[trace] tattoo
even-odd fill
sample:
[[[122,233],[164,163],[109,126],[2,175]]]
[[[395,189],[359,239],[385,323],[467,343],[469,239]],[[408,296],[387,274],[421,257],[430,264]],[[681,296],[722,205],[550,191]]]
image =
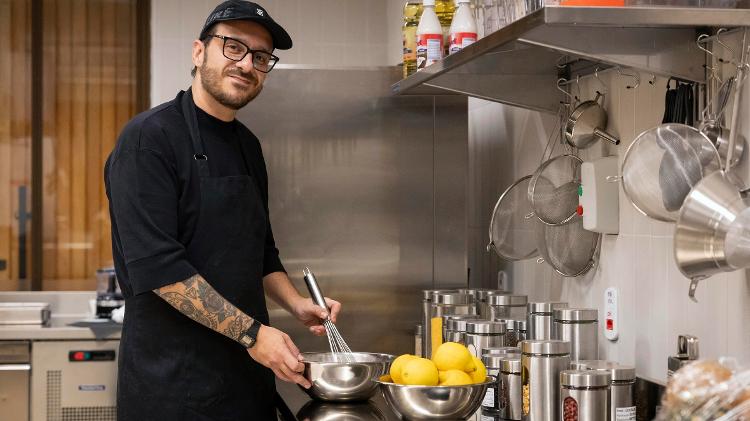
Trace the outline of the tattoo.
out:
[[[186,280],[179,282],[154,290],[154,292],[176,309],[189,318],[238,342],[240,337],[250,326],[254,320],[241,311],[215,291],[208,282],[198,274]]]

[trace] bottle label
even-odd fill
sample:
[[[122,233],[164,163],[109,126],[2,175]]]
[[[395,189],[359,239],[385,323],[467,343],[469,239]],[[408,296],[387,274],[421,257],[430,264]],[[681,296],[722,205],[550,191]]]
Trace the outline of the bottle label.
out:
[[[416,27],[408,27],[403,29],[403,58],[404,62],[416,60],[416,46],[417,42],[416,31]]]
[[[493,386],[489,386],[491,387],[488,387],[484,398],[482,404],[480,405],[487,408],[496,409],[497,409],[497,405],[495,403],[495,389]]]
[[[616,408],[616,421],[636,421],[636,406],[631,407],[620,407]]]
[[[475,33],[461,32],[451,34],[450,44],[450,48],[449,53],[452,54],[457,52],[469,45],[477,41],[477,34]]]
[[[422,69],[442,59],[443,57],[443,39],[442,34],[422,34],[417,36],[417,65],[418,69]]]

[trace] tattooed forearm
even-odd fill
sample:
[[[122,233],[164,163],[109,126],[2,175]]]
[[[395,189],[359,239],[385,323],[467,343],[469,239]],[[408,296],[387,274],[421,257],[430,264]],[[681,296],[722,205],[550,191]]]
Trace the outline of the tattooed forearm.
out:
[[[241,335],[249,328],[253,321],[251,317],[245,314],[215,291],[208,282],[198,274],[186,280],[179,282],[154,290],[154,292],[183,314],[197,322],[218,332],[234,340],[238,340]]]

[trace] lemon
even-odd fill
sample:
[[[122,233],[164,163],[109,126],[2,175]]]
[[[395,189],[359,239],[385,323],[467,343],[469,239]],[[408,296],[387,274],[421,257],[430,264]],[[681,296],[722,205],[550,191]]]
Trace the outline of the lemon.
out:
[[[487,375],[487,371],[485,366],[481,360],[473,355],[474,370],[469,373],[471,377],[473,383],[483,383],[486,379]]]
[[[438,372],[439,384],[443,383],[446,380],[448,371],[445,371],[439,370]]]
[[[389,372],[390,376],[395,383],[400,384],[404,384],[401,376],[403,367],[407,362],[418,357],[414,355],[409,354],[405,354],[396,358],[391,364]]]
[[[439,384],[441,386],[453,386],[468,385],[473,383],[472,377],[464,371],[452,369],[452,370],[443,371],[444,375]]]
[[[392,377],[388,374],[384,374],[379,377],[379,380],[383,382],[393,383]]]
[[[473,369],[474,365],[471,354],[467,348],[459,343],[451,342],[446,342],[439,346],[433,354],[433,361],[439,370],[445,371],[454,369],[464,371],[470,371]]]
[[[421,358],[416,358],[409,361],[404,365],[401,373],[403,382],[403,384],[410,385],[419,385],[434,386],[438,384],[439,380],[439,376],[437,368],[433,362],[427,359]]]

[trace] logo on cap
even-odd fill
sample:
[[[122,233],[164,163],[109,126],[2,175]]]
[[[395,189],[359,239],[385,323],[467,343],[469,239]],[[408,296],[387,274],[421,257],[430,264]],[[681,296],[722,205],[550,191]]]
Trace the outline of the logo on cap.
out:
[[[263,9],[258,8],[257,10],[256,8],[256,11],[257,15],[262,16],[264,16],[264,12]]]

